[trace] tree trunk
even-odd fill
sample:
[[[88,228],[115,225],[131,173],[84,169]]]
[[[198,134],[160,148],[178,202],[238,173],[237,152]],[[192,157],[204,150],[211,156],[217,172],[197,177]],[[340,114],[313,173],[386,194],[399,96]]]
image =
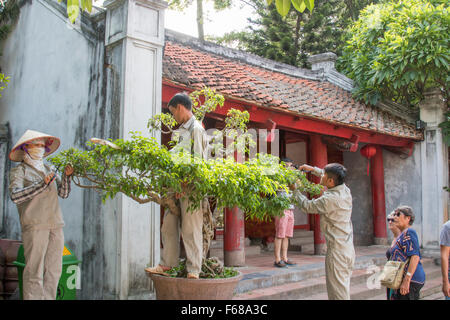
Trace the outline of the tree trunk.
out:
[[[294,52],[294,65],[298,66],[298,57],[300,53],[299,52],[299,44],[300,32],[301,14],[300,12],[296,11],[297,17],[295,33]]]
[[[214,208],[211,207],[209,202],[207,198],[206,198],[202,201],[203,219],[203,259],[206,259],[210,246],[212,240],[214,236],[214,227],[215,227],[213,219],[212,212]]]
[[[204,41],[204,35],[203,12],[203,0],[197,0],[197,20],[198,36],[199,40]]]

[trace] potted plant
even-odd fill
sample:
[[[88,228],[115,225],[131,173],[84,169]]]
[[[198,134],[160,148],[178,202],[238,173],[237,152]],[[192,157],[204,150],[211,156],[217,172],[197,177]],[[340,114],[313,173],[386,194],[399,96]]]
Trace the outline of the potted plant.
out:
[[[249,118],[248,112],[231,109],[225,121],[225,128],[214,132],[210,142],[210,157],[206,160],[183,154],[171,154],[166,146],[160,144],[153,138],[144,137],[138,132],[133,132],[131,139],[104,140],[93,138],[87,144],[90,150],[79,150],[72,147],[49,160],[58,168],[70,163],[74,169],[73,182],[81,188],[92,188],[101,192],[103,199],[112,198],[120,192],[140,203],[154,202],[176,214],[180,214],[174,195],[181,190],[181,184],[189,187],[183,191],[193,204],[199,204],[207,198],[212,207],[225,208],[239,207],[243,211],[247,219],[257,219],[265,221],[282,213],[290,205],[290,199],[283,197],[277,197],[277,191],[283,189],[289,192],[288,185],[297,182],[301,190],[314,195],[321,193],[321,187],[308,181],[304,173],[286,168],[284,164],[279,162],[279,158],[268,154],[258,154],[254,158],[239,162],[235,160],[237,154],[245,155],[255,143],[247,129]],[[212,210],[204,210],[203,239],[203,272],[198,279],[184,279],[199,283],[206,278],[237,278],[232,270],[224,269],[220,261],[206,259],[214,229]],[[201,121],[207,113],[224,104],[224,97],[212,90],[206,88],[190,93],[193,104],[194,115]],[[171,146],[176,143],[177,137],[172,133],[177,124],[171,114],[159,114],[149,120],[148,127],[151,131],[160,130],[165,134],[172,134]],[[171,277],[151,276],[155,283],[157,278],[183,278],[182,263],[179,268],[170,272]],[[223,145],[224,138],[232,142],[225,147]],[[181,285],[177,288],[189,287]]]

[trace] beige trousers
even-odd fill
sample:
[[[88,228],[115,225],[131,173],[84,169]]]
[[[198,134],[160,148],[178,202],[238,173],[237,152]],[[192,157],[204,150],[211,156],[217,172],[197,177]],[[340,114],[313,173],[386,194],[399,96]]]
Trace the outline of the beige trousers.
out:
[[[64,246],[64,237],[62,228],[53,229],[31,230],[22,232],[22,236],[26,266],[23,273],[23,300],[55,300],[56,298],[58,284],[62,271],[62,258]]]
[[[203,236],[202,232],[203,222],[203,214],[201,207],[194,211],[186,211],[190,201],[185,198],[180,198],[181,210],[181,217],[173,214],[167,211],[164,216],[163,224],[161,228],[161,235],[163,246],[160,265],[172,267],[179,265],[180,247],[180,230],[186,253],[186,267],[188,272],[198,274],[201,272],[203,245]]]
[[[342,254],[336,253],[331,253],[329,248],[325,259],[326,281],[328,297],[329,300],[350,300],[350,278],[351,278],[354,261],[354,256],[347,256]]]

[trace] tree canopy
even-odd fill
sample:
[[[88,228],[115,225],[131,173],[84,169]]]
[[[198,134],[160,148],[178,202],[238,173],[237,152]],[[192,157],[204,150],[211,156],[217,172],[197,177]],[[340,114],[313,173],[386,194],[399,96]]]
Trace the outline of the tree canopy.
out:
[[[237,151],[244,155],[249,151],[246,147],[250,136],[245,133],[249,118],[248,112],[230,109],[225,127],[218,139],[223,142],[223,137],[231,138],[234,144],[221,147],[213,144],[210,153],[215,155],[207,159],[202,159],[183,152],[171,153],[166,146],[158,144],[156,139],[144,137],[140,132],[134,132],[130,140],[118,139],[114,141],[96,140],[87,143],[89,150],[81,150],[73,148],[63,151],[49,161],[62,169],[69,164],[74,167],[74,184],[84,188],[91,188],[100,191],[104,199],[115,196],[119,191],[140,203],[155,202],[169,209],[173,212],[177,212],[174,195],[184,192],[194,205],[199,204],[206,197],[214,199],[218,207],[238,207],[243,210],[247,218],[265,220],[281,214],[290,204],[290,199],[278,196],[277,192],[281,190],[289,191],[288,186],[297,182],[300,190],[315,195],[320,194],[322,187],[308,181],[304,173],[287,168],[278,158],[269,154],[259,154],[255,157],[241,162],[236,161],[234,156]],[[194,104],[196,119],[202,119],[205,113],[219,105],[223,105],[223,96],[207,89],[190,94],[194,101],[206,101],[201,104]],[[159,130],[163,125],[171,131],[177,123],[170,114],[163,116],[159,115],[149,120],[149,130]]]
[[[248,19],[249,25],[244,31],[228,33],[221,37],[211,39],[221,44],[231,45],[240,49],[266,58],[300,67],[308,67],[307,58],[311,55],[326,52],[333,52],[340,56],[345,43],[344,36],[346,29],[359,15],[359,11],[366,5],[378,1],[370,0],[357,1],[347,0],[316,0],[313,13],[306,10],[302,12],[295,10],[293,6],[285,17],[281,16],[274,4],[267,6],[262,0],[248,0],[255,10],[257,17]]]
[[[391,0],[366,7],[361,13],[360,18],[351,26],[348,40],[343,55],[339,60],[339,64],[346,75],[355,81],[356,86],[354,92],[355,96],[368,104],[376,104],[382,97],[400,103],[414,106],[423,99],[423,92],[430,87],[440,87],[448,97],[450,52],[449,47],[450,35],[448,2],[444,0]]]

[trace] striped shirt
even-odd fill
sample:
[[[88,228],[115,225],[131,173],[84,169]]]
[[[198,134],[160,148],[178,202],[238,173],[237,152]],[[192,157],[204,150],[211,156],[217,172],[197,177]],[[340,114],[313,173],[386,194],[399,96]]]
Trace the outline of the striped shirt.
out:
[[[43,179],[42,181],[38,182],[37,181],[28,186],[21,188],[15,188],[11,191],[10,195],[11,199],[15,204],[19,204],[30,200],[43,191],[53,182],[53,180],[47,185]],[[58,189],[58,195],[63,199],[67,198],[70,192],[70,178],[63,174],[62,180],[56,175],[55,179],[57,183]],[[34,169],[34,167],[28,166],[30,167]]]
[[[10,170],[10,181],[9,190],[11,199],[17,206],[21,223],[22,231],[49,228],[57,228],[65,226],[58,200],[58,196],[62,198],[67,198],[70,192],[70,178],[64,174],[61,180],[58,175],[47,185],[43,179],[49,174],[54,171],[52,167],[45,165],[45,172],[39,170],[23,162]]]

